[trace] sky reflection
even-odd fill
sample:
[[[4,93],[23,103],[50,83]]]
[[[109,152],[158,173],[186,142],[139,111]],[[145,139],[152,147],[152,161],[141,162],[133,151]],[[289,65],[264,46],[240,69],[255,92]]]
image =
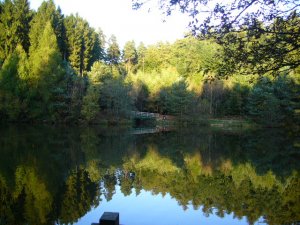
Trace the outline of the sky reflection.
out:
[[[202,211],[202,207],[195,210],[191,203],[185,211],[183,207],[179,205],[177,201],[168,194],[162,197],[162,194],[154,195],[149,191],[142,190],[137,197],[135,190],[129,196],[125,196],[121,193],[120,186],[116,186],[116,192],[111,200],[107,202],[103,197],[99,206],[93,209],[78,221],[75,225],[83,225],[95,223],[99,221],[99,219],[104,212],[120,212],[120,224],[125,225],[198,225],[202,224],[209,225],[247,225],[248,223],[244,216],[242,219],[234,218],[232,214],[225,214],[224,218],[221,218],[214,213],[208,216],[205,215]],[[258,221],[256,221],[255,225],[261,225],[265,224],[262,218]]]

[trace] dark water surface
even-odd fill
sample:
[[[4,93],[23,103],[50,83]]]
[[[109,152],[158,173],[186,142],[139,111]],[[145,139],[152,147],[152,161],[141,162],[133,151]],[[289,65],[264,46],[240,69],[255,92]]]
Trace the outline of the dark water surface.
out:
[[[30,225],[45,224],[90,224],[98,221],[104,211],[116,211],[120,213],[120,223],[126,225],[172,225],[235,224],[297,224],[300,220],[300,143],[299,136],[283,130],[265,130],[248,132],[226,131],[217,131],[192,128],[154,133],[155,130],[105,129],[94,127],[83,128],[79,127],[25,126],[1,125],[0,132],[0,224],[26,224]]]

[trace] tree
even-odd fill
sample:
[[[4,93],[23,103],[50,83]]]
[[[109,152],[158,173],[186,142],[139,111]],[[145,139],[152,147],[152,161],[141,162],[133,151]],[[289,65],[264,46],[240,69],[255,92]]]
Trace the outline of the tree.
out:
[[[65,22],[67,41],[67,49],[68,47],[67,56],[68,61],[69,60],[70,64],[72,67],[77,73],[81,75],[82,73],[82,62],[81,57],[83,45],[82,37],[82,33],[80,28],[78,15],[74,16],[75,15],[71,15],[67,17],[66,16]]]
[[[0,114],[5,117],[6,117],[10,120],[14,120],[18,119],[21,109],[20,89],[19,86],[20,82],[20,78],[18,72],[18,66],[20,62],[20,55],[22,54],[22,50],[24,51],[20,45],[17,50],[4,61],[3,67],[0,71]]]
[[[224,103],[223,101],[223,106],[221,111],[227,115],[235,115],[233,116],[240,115],[244,115],[245,111],[245,107],[247,98],[249,94],[249,88],[246,87],[238,83],[239,84],[236,84],[231,88],[227,91],[228,93],[226,96]]]
[[[116,36],[114,35],[113,35],[109,38],[108,42],[107,55],[107,59],[109,63],[115,65],[119,63],[120,58],[121,54],[119,46],[117,42]]]
[[[297,101],[294,97],[295,94],[294,91],[299,88],[289,77],[283,75],[277,77],[273,80],[266,78],[258,82],[253,88],[250,92],[248,99],[247,105],[248,113],[250,117],[264,125],[269,126],[278,126],[289,123],[291,124],[291,120],[295,122],[293,113]]]
[[[145,68],[144,70],[145,64],[144,66],[145,62],[145,56],[147,49],[142,41],[137,48],[138,62],[138,67],[142,69],[142,70],[144,74]]]
[[[104,109],[117,120],[122,116],[124,117],[128,116],[129,111],[132,109],[132,99],[129,93],[131,89],[131,86],[125,83],[123,79],[121,77],[117,77],[117,78],[112,77],[107,79],[106,79],[101,87],[100,92],[101,99],[100,100],[100,106]]]
[[[191,36],[186,37],[186,38],[176,41],[172,47],[172,57],[171,62],[177,69],[180,74],[185,77],[191,76],[193,74],[198,74],[201,72],[205,73],[209,72],[213,72],[217,71],[217,70],[222,53],[222,49],[217,44],[207,40],[203,41]]]
[[[187,90],[187,84],[182,80],[173,84],[171,87],[167,88],[160,93],[161,97],[160,101],[163,106],[164,106],[163,109],[164,113],[169,113],[174,115],[178,115],[182,119],[183,116],[189,114],[191,110],[191,106],[193,102],[194,98],[193,94]]]
[[[54,4],[53,0],[47,0],[49,1],[44,1],[38,9],[37,13],[34,16],[31,22],[31,28],[35,28],[30,30],[30,51],[33,51],[38,47],[39,39],[45,28],[47,23],[50,21],[50,23],[55,33],[59,49],[61,53],[62,57],[64,57],[66,53],[65,54],[66,49],[65,42],[65,31],[64,22],[63,24],[64,17],[61,13],[61,12],[60,8],[56,8],[55,4]]]
[[[101,47],[98,35],[93,28],[90,27],[87,21],[77,15],[71,15],[65,18],[65,22],[67,41],[67,52],[66,56],[74,70],[81,76],[86,75],[87,71],[89,71],[93,63],[101,58]]]
[[[172,56],[172,46],[168,43],[158,42],[160,43],[158,43],[154,45],[148,46],[147,50],[145,51],[145,55],[143,61],[143,67],[144,71],[148,72],[155,71],[160,71],[163,69],[167,68],[172,64],[170,63]]]
[[[31,51],[29,59],[30,73],[31,92],[30,97],[30,103],[31,117],[34,118],[41,116],[51,115],[53,112],[52,104],[49,104],[53,101],[54,95],[54,91],[60,84],[63,79],[65,74],[65,70],[63,65],[61,55],[58,46],[56,36],[52,27],[50,20],[46,25],[44,30],[37,39],[38,41],[35,51]],[[32,27],[33,33],[35,28],[36,27]]]
[[[133,67],[138,63],[138,57],[137,50],[136,50],[134,41],[130,41],[126,42],[124,47],[123,54],[123,60],[126,66],[127,73],[131,72]]]
[[[17,43],[21,45],[25,51],[26,52],[28,53],[30,44],[29,39],[30,22],[32,18],[32,13],[29,7],[29,3],[28,0],[14,0],[13,2],[15,7],[14,18],[15,18],[15,22],[17,25],[17,32],[16,36],[17,40]]]
[[[0,69],[2,63],[5,59],[7,57],[13,52],[19,43],[28,54],[29,48],[29,35],[28,37],[30,25],[29,24],[31,20],[32,16],[31,11],[29,7],[29,2],[26,0],[16,0],[12,1],[10,0],[6,0],[2,3],[1,1],[0,6],[1,10],[0,11]]]
[[[149,91],[146,85],[141,81],[139,81],[133,84],[133,90],[135,99],[135,107],[140,111],[144,111],[147,105],[149,96]]]
[[[81,217],[87,213],[92,207],[98,205],[97,194],[97,183],[92,182],[87,171],[80,167],[77,171],[71,171],[71,174],[67,177],[62,195],[62,201],[60,206],[59,219],[62,223],[73,223],[77,221]]]
[[[102,29],[98,28],[97,33],[98,42],[99,50],[98,48],[99,52],[99,58],[98,60],[106,61],[106,54],[105,49],[106,41],[106,37]]]
[[[81,113],[85,120],[89,122],[93,120],[100,111],[99,101],[100,97],[100,91],[101,79],[105,74],[105,65],[99,62],[96,62],[93,66],[91,72],[88,73],[89,82],[86,95],[84,96],[83,100],[82,109]]]
[[[266,125],[267,126],[278,126],[280,122],[281,122],[283,118],[282,116],[283,116],[280,111],[280,102],[278,98],[274,95],[274,88],[271,83],[269,79],[265,79],[262,81],[258,82],[258,84],[252,89],[248,98],[248,102],[247,106],[248,110],[248,114],[254,119],[262,124]]]
[[[220,76],[246,66],[249,70],[244,72],[253,72],[260,75],[269,72],[276,74],[279,70],[291,70],[299,67],[300,63],[299,59],[300,51],[299,44],[300,38],[299,34],[300,26],[299,13],[300,5],[298,1],[290,0],[280,0],[276,1],[270,0],[265,0],[261,1],[257,0],[220,1],[188,0],[176,0],[172,1],[160,0],[158,2],[160,8],[165,15],[171,15],[173,11],[178,9],[183,13],[188,14],[191,18],[190,26],[193,33],[205,38],[209,37],[213,38],[224,47],[225,51],[224,67],[219,72]],[[140,0],[133,0],[132,8],[137,9],[150,1]]]

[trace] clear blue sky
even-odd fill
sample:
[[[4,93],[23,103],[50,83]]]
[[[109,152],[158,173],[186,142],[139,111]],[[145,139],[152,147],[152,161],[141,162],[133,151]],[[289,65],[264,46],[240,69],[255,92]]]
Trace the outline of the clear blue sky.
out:
[[[54,0],[55,4],[60,6],[64,14],[68,15],[72,13],[77,13],[89,22],[92,27],[96,28],[100,27],[108,38],[111,34],[115,34],[120,45],[122,47],[126,41],[133,40],[138,44],[142,41],[147,45],[155,43],[159,41],[167,41],[172,42],[179,38],[182,38],[185,32],[187,32],[188,18],[180,13],[174,15],[166,18],[166,23],[162,22],[164,18],[159,11],[154,9],[149,12],[147,8],[136,11],[131,9],[131,0],[58,0]],[[30,0],[31,8],[37,9],[43,1],[41,0]]]

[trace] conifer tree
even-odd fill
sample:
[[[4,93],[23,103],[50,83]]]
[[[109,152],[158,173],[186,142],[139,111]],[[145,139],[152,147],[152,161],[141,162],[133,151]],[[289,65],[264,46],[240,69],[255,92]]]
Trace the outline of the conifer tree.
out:
[[[100,56],[99,60],[101,60],[105,61],[106,59],[105,44],[106,46],[106,37],[102,29],[98,28],[97,33],[96,31],[97,35],[97,40],[99,45],[97,46],[101,47],[97,50],[99,50],[99,58]]]
[[[112,35],[108,41],[107,58],[108,62],[115,65],[119,63],[119,61],[121,54],[119,46],[117,42],[116,36],[114,35]]]
[[[28,0],[14,0],[14,15],[15,23],[17,23],[17,35],[16,40],[17,38],[17,43],[22,45],[23,49],[28,53],[30,44],[29,37],[30,26],[30,22],[32,18],[32,14]]]
[[[137,48],[138,60],[138,67],[142,69],[143,73],[144,72],[145,62],[145,56],[147,49],[142,41]]]
[[[68,51],[67,58],[70,62],[71,65],[76,72],[82,76],[86,74],[90,69],[94,62],[100,59],[101,49],[100,42],[94,29],[89,26],[88,22],[83,19],[77,15],[71,15],[65,18],[65,22],[67,41],[67,45]]]
[[[53,1],[54,0],[47,0],[49,1],[44,1],[39,8],[37,12],[33,18],[31,23],[31,27],[34,27],[34,29],[30,31],[30,42],[31,46],[30,47],[31,51],[33,51],[38,47],[39,39],[44,30],[46,25],[49,20],[51,24],[51,25],[54,30],[58,44],[59,49],[61,53],[62,57],[65,56],[66,52],[66,38],[65,29],[63,21],[64,21],[64,17],[61,13],[60,7],[56,9],[56,7]]]
[[[126,66],[126,68],[127,72],[131,72],[132,68],[138,63],[138,57],[137,50],[136,50],[134,41],[129,41],[127,42],[126,42],[124,47],[123,54],[123,60]]]
[[[81,34],[81,30],[79,26],[78,15],[74,16],[73,14],[71,15],[66,17],[65,22],[67,41],[67,49],[68,47],[67,56],[68,61],[69,60],[70,64],[72,67],[77,73],[77,74],[81,74],[82,69],[81,64],[81,56],[83,42]]]
[[[31,12],[29,8],[29,4],[28,0],[16,0],[12,1],[10,0],[6,0],[2,3],[1,1],[0,6],[1,10],[0,11],[0,68],[1,66],[1,60],[2,62],[11,54],[12,54],[18,44],[21,44],[24,50],[28,53],[29,45],[29,36],[28,38],[29,30],[29,25],[31,18]]]

